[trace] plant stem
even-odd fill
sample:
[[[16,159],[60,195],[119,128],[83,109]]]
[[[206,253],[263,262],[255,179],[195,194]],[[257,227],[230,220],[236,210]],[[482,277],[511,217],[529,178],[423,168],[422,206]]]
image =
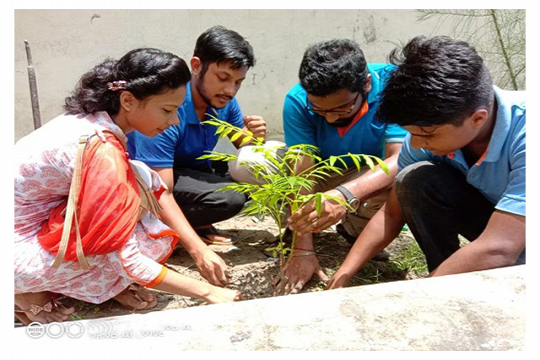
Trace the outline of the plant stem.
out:
[[[296,240],[297,232],[298,231],[293,231],[292,237],[291,248],[291,255],[292,253],[293,248],[294,250]]]
[[[505,62],[506,67],[507,67],[514,90],[519,90],[510,59],[508,55],[506,47],[503,40],[499,23],[497,18],[495,9],[490,9],[490,15],[493,21],[495,29],[497,34],[497,38],[502,51]]]

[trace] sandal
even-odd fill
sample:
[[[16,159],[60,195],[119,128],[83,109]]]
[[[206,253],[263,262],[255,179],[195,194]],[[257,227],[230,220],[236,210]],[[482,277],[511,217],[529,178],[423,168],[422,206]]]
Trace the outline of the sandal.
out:
[[[51,300],[43,305],[30,304],[28,309],[21,309],[19,306],[15,305],[14,314],[17,319],[25,325],[29,325],[32,321],[28,316],[27,313],[31,313],[34,317],[43,311],[50,313],[54,311],[59,311],[58,308],[61,307],[64,309],[67,309],[57,300],[51,297]]]
[[[232,239],[228,239],[228,241],[224,241],[212,240],[207,236],[210,235],[221,235],[215,227],[211,225],[210,227],[199,228],[195,229],[195,231],[202,241],[210,245],[231,245],[233,244]]]

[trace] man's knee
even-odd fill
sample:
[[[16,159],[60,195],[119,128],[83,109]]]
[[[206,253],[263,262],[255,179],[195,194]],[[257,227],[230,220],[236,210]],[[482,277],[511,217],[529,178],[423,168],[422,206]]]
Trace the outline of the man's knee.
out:
[[[279,170],[276,165],[265,157],[265,151],[269,151],[268,155],[278,159],[282,154],[284,148],[285,150],[285,144],[278,141],[268,141],[264,146],[264,151],[259,151],[261,147],[250,146],[250,145],[240,148],[237,155],[237,159],[229,162],[229,173],[234,181],[239,182],[244,182],[254,184],[263,184],[264,182],[261,178],[257,178],[253,175],[252,166],[256,165],[260,165],[264,166],[265,170],[260,172],[261,177],[264,173],[272,174],[276,174]]]
[[[235,193],[231,195],[229,199],[229,208],[232,210],[230,211],[236,214],[240,212],[243,208],[247,200],[246,196],[244,193],[234,192]]]
[[[212,194],[210,203],[208,205],[214,208],[214,209],[224,211],[229,214],[232,214],[231,217],[235,215],[241,211],[244,206],[247,199],[245,194],[239,192],[233,191],[217,191]]]
[[[445,164],[426,161],[422,161],[407,166],[398,173],[395,179],[395,186],[397,195],[400,202],[404,202],[417,201],[426,196],[430,197],[436,194],[440,194],[457,175],[456,170]]]

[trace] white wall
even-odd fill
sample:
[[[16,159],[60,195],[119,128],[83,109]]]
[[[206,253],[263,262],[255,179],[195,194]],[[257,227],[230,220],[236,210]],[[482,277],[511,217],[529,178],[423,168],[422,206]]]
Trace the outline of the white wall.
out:
[[[290,87],[295,84],[302,55],[308,45],[325,39],[338,38],[351,38],[359,42],[369,62],[386,62],[387,55],[393,48],[417,35],[449,34],[449,26],[443,26],[435,20],[416,22],[417,14],[412,10],[15,10],[15,141],[33,130],[33,124],[27,74],[27,63],[24,45],[25,38],[30,42],[37,78],[42,120],[43,124],[61,113],[64,99],[70,92],[82,74],[106,57],[118,58],[131,49],[144,46],[160,48],[175,53],[189,62],[196,39],[206,29],[214,25],[220,24],[236,31],[248,39],[254,49],[258,64],[248,72],[248,76],[237,96],[244,114],[261,115],[267,119],[271,136],[282,134],[282,106],[284,97]]]

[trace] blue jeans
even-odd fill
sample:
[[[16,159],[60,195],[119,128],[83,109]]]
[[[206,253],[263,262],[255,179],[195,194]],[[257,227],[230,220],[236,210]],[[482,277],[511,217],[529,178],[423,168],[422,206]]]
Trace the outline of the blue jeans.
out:
[[[460,248],[458,234],[473,242],[484,230],[494,210],[494,204],[490,203],[479,191],[467,182],[465,176],[458,170],[442,163],[424,161],[407,166],[396,176],[396,190],[403,217],[425,255],[430,273],[444,261]],[[525,264],[525,249],[518,259],[516,264]]]

